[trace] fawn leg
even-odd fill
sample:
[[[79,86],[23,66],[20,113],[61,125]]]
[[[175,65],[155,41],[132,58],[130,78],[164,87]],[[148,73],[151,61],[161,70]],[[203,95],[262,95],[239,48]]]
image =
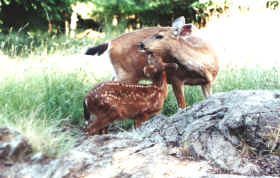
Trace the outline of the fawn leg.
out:
[[[95,117],[93,122],[87,127],[87,130],[90,136],[91,135],[100,134],[108,132],[107,131],[107,129],[109,125],[114,119],[113,115],[103,115],[101,116],[97,116]]]
[[[140,127],[141,126],[143,122],[147,121],[150,117],[149,118],[150,114],[141,114],[140,116],[136,117],[136,119],[134,121],[134,127],[135,129]]]
[[[102,128],[102,133],[104,134],[108,134],[108,127],[110,126],[105,127],[103,130]]]

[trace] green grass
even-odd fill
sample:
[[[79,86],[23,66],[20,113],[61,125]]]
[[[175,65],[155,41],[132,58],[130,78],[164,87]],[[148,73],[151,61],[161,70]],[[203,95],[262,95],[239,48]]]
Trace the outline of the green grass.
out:
[[[0,113],[9,115],[14,113],[25,114],[40,107],[40,113],[47,116],[51,121],[53,118],[57,119],[61,118],[62,119],[67,117],[72,123],[79,124],[82,118],[82,105],[83,99],[88,90],[95,84],[87,81],[91,76],[84,76],[86,75],[82,70],[78,73],[64,73],[60,72],[54,71],[46,71],[34,73],[30,72],[23,73],[24,76],[20,78],[13,76],[6,77],[1,83],[0,88]]]
[[[34,151],[42,151],[49,155],[56,155],[68,149],[73,145],[75,136],[69,142],[64,140],[65,134],[53,136],[52,134],[60,127],[58,123],[62,121],[66,120],[78,127],[83,126],[83,111],[82,104],[84,96],[87,92],[94,84],[91,80],[94,76],[90,75],[86,72],[82,70],[74,72],[65,73],[50,69],[35,72],[31,69],[24,72],[19,76],[9,75],[0,81],[0,112],[5,121],[1,120],[0,125],[7,125],[18,130],[28,137],[34,148]],[[213,86],[214,93],[230,91],[236,89],[280,89],[280,78],[279,71],[274,68],[265,70],[260,68],[251,69],[245,68],[240,69],[228,68],[220,72]],[[185,86],[185,95],[187,104],[190,105],[203,99],[201,90],[199,86]],[[172,115],[178,109],[176,100],[170,86],[169,87],[169,93],[162,110],[162,113],[168,116]],[[126,121],[121,127],[126,128],[131,126],[132,122]],[[38,143],[38,140],[50,140],[50,144],[42,143]],[[42,147],[36,147],[36,145],[45,145]],[[100,80],[110,79],[107,77]]]
[[[14,57],[24,57],[33,56],[50,55],[58,53],[62,55],[76,54],[87,49],[84,47],[91,46],[94,44],[98,44],[102,43],[107,40],[119,36],[122,32],[119,25],[118,27],[107,26],[106,31],[107,31],[106,35],[104,39],[96,38],[98,39],[80,38],[73,38],[63,35],[52,35],[48,33],[44,32],[28,32],[24,31],[24,28],[14,31],[12,28],[8,34],[0,32],[0,50],[3,54]]]
[[[79,73],[64,73],[53,70],[37,72],[30,70],[21,74],[24,76],[17,76],[11,75],[6,77],[0,81],[0,126],[7,126],[18,131],[28,138],[34,152],[42,152],[49,156],[55,156],[68,150],[73,147],[76,139],[75,134],[72,129],[61,132],[60,131],[63,127],[64,122],[70,123],[74,128],[78,129],[83,126],[83,110],[82,105],[83,99],[88,90],[92,87],[94,83],[100,81],[90,82],[88,81],[93,77],[81,70]]]
[[[3,53],[11,56],[28,57],[23,60],[7,59],[14,61],[11,63],[7,63],[0,61],[0,68],[4,69],[8,68],[7,74],[0,71],[0,126],[7,126],[16,129],[28,138],[35,152],[41,151],[52,157],[71,148],[75,142],[75,133],[59,132],[65,121],[78,128],[83,125],[83,110],[82,105],[83,99],[88,90],[97,82],[104,80],[109,80],[112,76],[106,76],[98,79],[89,71],[84,71],[83,65],[79,70],[61,71],[55,66],[50,65],[46,66],[51,55],[58,53],[60,55],[80,53],[81,50],[85,50],[89,44],[92,46],[89,41],[72,39],[65,37],[50,36],[45,34],[40,35],[26,34],[22,36],[18,36],[20,32],[13,32],[7,37],[0,33],[0,46]],[[253,68],[239,68],[228,66],[222,68],[217,77],[213,85],[213,93],[224,92],[239,89],[243,90],[252,89],[280,89],[280,72],[278,68],[263,69],[259,67]],[[185,97],[188,107],[196,102],[203,100],[202,92],[200,86],[185,86]],[[162,109],[162,113],[169,116],[175,113],[178,109],[177,102],[170,86],[169,87],[169,92]],[[117,123],[117,127],[127,128],[131,127],[132,121],[126,121],[121,123]],[[23,71],[18,71],[15,65],[17,61],[22,62],[18,65],[26,65]],[[63,65],[69,60],[58,59],[53,59]],[[10,74],[9,70],[15,68],[15,72]],[[36,63],[35,67],[31,64]]]
[[[92,40],[84,38],[85,39],[78,39],[72,38],[62,35],[51,35],[47,33],[36,33],[17,31],[19,32],[11,31],[8,35],[6,34],[0,33],[0,48],[2,52],[6,55],[14,57],[24,57],[40,55],[48,55],[58,53],[65,55],[74,54],[80,52],[84,47],[88,45],[92,45]]]
[[[280,70],[276,68],[267,69],[263,69],[259,67],[253,68],[236,68],[228,66],[221,70],[218,75],[213,85],[213,93],[225,92],[239,89],[240,90],[264,89],[271,90],[276,89],[280,89]],[[189,106],[195,103],[204,99],[200,86],[185,86],[184,92],[187,105]],[[178,107],[175,97],[172,91],[171,87],[169,87],[169,92],[166,100],[165,101],[163,110],[162,110],[164,114],[169,116],[175,113]]]
[[[0,112],[9,115],[9,113],[19,113],[26,114],[40,106],[41,110],[40,113],[49,117],[49,119],[68,118],[74,123],[81,123],[83,117],[82,112],[82,106],[83,98],[87,92],[95,83],[89,82],[91,78],[95,78],[92,75],[88,76],[88,74],[84,71],[65,73],[51,70],[49,71],[36,72],[28,71],[23,73],[24,77],[20,78],[13,76],[6,77],[1,83],[0,88]],[[213,86],[213,93],[229,91],[236,89],[246,90],[249,89],[280,89],[280,82],[279,71],[276,69],[245,69],[247,68],[239,69],[230,68],[220,72]],[[203,98],[200,86],[185,86],[185,96],[187,105],[190,105],[203,99]],[[176,99],[170,86],[169,87],[169,92],[164,104],[163,113],[169,115],[175,113],[178,108]]]
[[[54,120],[50,121],[48,116],[39,116],[39,110],[34,111],[30,111],[30,113],[26,115],[22,115],[18,116],[15,113],[13,119],[9,119],[4,116],[0,116],[0,126],[3,125],[7,127],[17,131],[24,135],[28,140],[28,141],[31,146],[34,153],[38,152],[42,152],[46,155],[50,157],[54,157],[71,149],[76,141],[76,137],[71,135],[73,134],[69,131],[59,132],[59,127],[60,123],[59,120]]]

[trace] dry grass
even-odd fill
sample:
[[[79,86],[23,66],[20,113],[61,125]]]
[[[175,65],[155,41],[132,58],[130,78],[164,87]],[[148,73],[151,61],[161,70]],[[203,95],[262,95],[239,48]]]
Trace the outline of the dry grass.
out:
[[[269,127],[268,129],[269,131],[266,136],[267,140],[268,138],[267,147],[268,147],[270,152],[280,156],[280,125],[273,127]]]
[[[39,111],[31,111],[28,115],[24,115],[20,117],[14,118],[13,120],[5,118],[4,116],[0,116],[1,117],[0,122],[0,126],[2,125],[17,131],[27,138],[28,141],[32,148],[32,152],[41,152],[50,157],[52,157],[65,152],[71,149],[76,141],[76,138],[71,135],[70,131],[58,132],[59,128],[59,121],[51,121],[46,117],[39,117],[38,114]]]

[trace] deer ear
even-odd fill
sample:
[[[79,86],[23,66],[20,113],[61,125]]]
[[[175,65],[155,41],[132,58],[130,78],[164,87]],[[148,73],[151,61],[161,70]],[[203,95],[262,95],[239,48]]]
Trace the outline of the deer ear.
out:
[[[180,28],[181,27],[185,24],[185,20],[184,16],[183,16],[176,18],[172,24],[172,27],[176,28]]]
[[[180,36],[188,36],[192,34],[193,26],[192,24],[186,24],[181,28],[180,32]]]
[[[172,24],[172,31],[173,35],[178,36],[179,36],[182,28],[185,24],[185,20],[184,16],[182,16],[174,20],[174,22]]]

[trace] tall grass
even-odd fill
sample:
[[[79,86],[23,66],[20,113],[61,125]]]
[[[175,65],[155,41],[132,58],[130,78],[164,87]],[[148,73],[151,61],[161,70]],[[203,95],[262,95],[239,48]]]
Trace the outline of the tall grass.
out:
[[[32,148],[33,152],[42,152],[49,157],[53,157],[59,154],[67,151],[72,148],[76,141],[76,137],[73,137],[70,131],[59,132],[59,124],[60,124],[59,120],[54,120],[50,121],[47,116],[39,116],[39,110],[35,110],[33,111],[29,111],[29,114],[24,114],[19,116],[15,115],[13,119],[8,119],[7,117],[0,115],[0,126],[3,125],[7,127],[17,131],[24,135],[27,139]]]
[[[94,75],[82,70],[70,72],[62,72],[51,69],[45,70],[42,66],[42,70],[36,71],[32,69],[23,72],[18,75],[9,75],[0,81],[0,109],[1,117],[0,126],[5,125],[18,130],[26,136],[32,145],[35,152],[40,151],[52,156],[54,156],[71,148],[75,142],[75,136],[67,137],[71,134],[67,132],[56,132],[60,127],[64,127],[60,123],[65,120],[77,127],[83,126],[83,111],[82,104],[84,96],[87,92],[98,80],[93,81]],[[270,69],[254,68],[237,68],[229,67],[221,70],[213,86],[214,93],[230,91],[236,89],[280,89],[280,70],[275,68]],[[187,104],[190,105],[203,99],[201,90],[199,86],[185,86],[185,96]],[[169,92],[163,108],[162,113],[169,116],[176,112],[178,108],[176,99],[169,85]],[[133,122],[126,122],[123,127],[131,126]],[[110,80],[110,76],[100,79],[101,80]],[[44,142],[48,139],[48,143]]]
[[[21,132],[29,139],[33,146],[34,151],[41,151],[53,156],[73,146],[75,140],[75,136],[67,137],[68,132],[56,132],[63,126],[62,122],[66,121],[79,128],[83,123],[83,110],[82,105],[83,99],[88,90],[97,82],[104,80],[110,80],[112,76],[97,77],[91,72],[91,67],[86,64],[78,66],[81,68],[71,68],[65,71],[61,70],[55,65],[64,66],[76,65],[77,63],[70,63],[70,59],[61,59],[61,56],[51,60],[53,54],[66,55],[80,53],[86,49],[88,45],[93,45],[91,40],[81,39],[73,39],[63,36],[51,36],[47,34],[37,34],[17,32],[11,31],[9,35],[0,34],[0,44],[1,52],[10,56],[25,57],[26,61],[18,60],[5,59],[7,63],[3,62],[4,57],[0,56],[0,126],[6,125]],[[219,30],[217,35],[213,35],[213,42],[221,42],[218,51],[227,47],[225,55],[220,58],[222,64],[221,69],[213,85],[213,93],[225,92],[237,89],[245,90],[250,89],[280,89],[280,72],[279,67],[272,65],[280,62],[272,60],[277,56],[265,56],[268,54],[272,55],[276,44],[270,48],[260,47],[263,50],[256,50],[254,48],[247,50],[251,42],[255,43],[255,38],[247,40],[246,37],[251,35],[244,34],[245,27],[242,27],[242,38],[236,38],[233,31],[230,40],[224,36],[217,38],[222,34]],[[200,86],[185,86],[185,98],[188,106],[203,99]],[[169,91],[161,113],[170,116],[178,110],[177,102],[170,86]],[[249,59],[249,66],[223,65],[229,62],[235,60],[233,64],[241,63]],[[217,30],[212,25],[208,30],[209,34],[214,34]],[[245,46],[239,49],[240,39],[247,42]],[[259,67],[252,67],[256,60],[259,56]],[[233,24],[237,28],[243,25]],[[125,127],[133,122],[126,122]],[[222,24],[218,29],[222,27],[228,27]],[[74,59],[74,61],[83,61],[80,59]],[[265,55],[258,55],[258,51]],[[50,144],[44,143],[47,139]],[[109,27],[107,31],[113,31]],[[112,38],[111,33],[107,37]],[[259,28],[254,27],[252,31]]]
[[[0,48],[2,52],[6,55],[14,57],[24,57],[40,55],[48,55],[56,53],[60,53],[61,55],[65,55],[74,54],[79,52],[87,45],[92,44],[92,40],[86,38],[82,39],[78,39],[72,38],[62,35],[51,35],[47,33],[43,32],[31,33],[33,32],[24,32],[20,30],[18,31],[11,30],[8,34],[0,33]]]
[[[241,67],[237,68],[229,66],[222,69],[219,73],[216,79],[213,84],[213,93],[226,92],[234,90],[245,90],[264,89],[269,90],[280,89],[280,72],[279,68],[263,68],[259,67],[253,68]],[[187,105],[191,105],[203,99],[202,91],[200,86],[185,86],[184,88],[185,98]],[[171,87],[169,87],[169,92],[164,104],[163,113],[167,115],[171,115],[175,113],[178,108],[176,100]]]
[[[28,138],[34,152],[42,152],[49,156],[55,156],[68,150],[73,147],[77,139],[72,129],[61,129],[65,127],[62,123],[70,123],[73,128],[79,129],[83,124],[83,110],[82,105],[83,99],[88,89],[92,87],[95,82],[99,80],[92,81],[92,76],[84,71],[65,73],[51,69],[45,70],[42,66],[42,71],[38,71],[34,69],[23,72],[18,75],[8,75],[0,80],[0,126],[7,126],[18,131]]]
[[[40,113],[46,116],[50,119],[62,119],[67,117],[74,123],[80,123],[82,116],[82,105],[83,99],[88,89],[92,87],[93,83],[86,83],[87,79],[83,71],[79,73],[62,73],[55,71],[45,71],[41,72],[26,72],[22,74],[23,76],[19,78],[16,76],[9,76],[2,80],[0,87],[0,112],[9,115],[14,115],[14,113],[23,114],[28,114],[30,111],[35,110],[39,107],[41,108]]]
[[[5,114],[6,117],[10,118],[15,115],[25,115],[35,110],[40,106],[39,116],[48,116],[49,120],[58,120],[66,118],[73,123],[79,125],[83,123],[83,110],[82,105],[83,99],[88,90],[97,82],[101,80],[110,80],[109,76],[93,82],[94,75],[89,74],[82,70],[65,73],[50,69],[48,70],[42,70],[41,72],[27,71],[21,74],[23,76],[15,76],[13,75],[5,77],[1,82],[0,89],[0,113]],[[229,68],[221,70],[213,85],[213,93],[230,91],[236,89],[246,90],[249,89],[280,89],[280,72],[275,68],[270,69],[254,68],[233,68]],[[203,95],[199,86],[185,86],[185,98],[188,106],[203,99]],[[175,113],[178,108],[174,94],[171,87],[169,85],[169,92],[164,104],[163,113],[169,115]]]

